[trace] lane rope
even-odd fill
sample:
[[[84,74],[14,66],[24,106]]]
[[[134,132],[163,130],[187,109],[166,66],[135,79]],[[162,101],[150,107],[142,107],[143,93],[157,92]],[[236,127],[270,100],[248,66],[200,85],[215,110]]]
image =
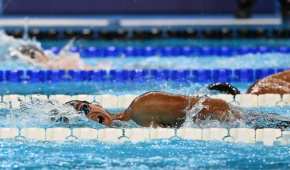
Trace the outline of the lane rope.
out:
[[[130,104],[138,95],[135,94],[117,95],[106,94],[102,95],[81,95],[83,94],[77,95],[45,95],[41,94],[27,95],[20,95],[14,94],[16,95],[5,95],[1,96],[0,108],[5,109],[14,109],[20,108],[22,103],[32,103],[38,100],[41,101],[53,101],[61,104],[71,100],[84,100],[90,102],[96,102],[100,103],[103,107],[111,109],[120,108],[118,109],[123,109],[127,108]],[[266,94],[262,95],[244,94],[240,94],[235,96],[222,94],[216,95],[210,95],[209,97],[213,98],[222,99],[231,104],[238,106],[247,108],[258,107],[265,107],[290,106],[290,94],[281,95],[277,94]]]
[[[266,76],[280,72],[289,69],[287,68],[274,68],[252,69],[247,69],[188,69],[182,70],[160,69],[126,70],[91,70],[87,71],[83,70],[18,70],[0,70],[0,82],[7,82],[22,83],[20,82],[33,83],[46,82],[50,83],[65,82],[133,82],[143,82],[147,80],[163,81],[186,82],[207,83],[212,82],[253,82]]]
[[[0,140],[12,139],[19,140],[53,141],[55,142],[68,141],[72,141],[93,140],[106,143],[116,143],[130,142],[134,143],[146,141],[177,138],[186,140],[207,141],[220,141],[238,143],[243,143],[252,144],[259,143],[270,146],[275,144],[282,145],[286,145],[290,144],[290,131],[282,131],[278,129],[267,128],[263,129],[239,128],[233,128],[229,129],[221,128],[182,128],[178,129],[164,128],[128,128],[124,129],[110,128],[97,129],[91,128],[67,128],[58,127],[54,128],[0,128]]]

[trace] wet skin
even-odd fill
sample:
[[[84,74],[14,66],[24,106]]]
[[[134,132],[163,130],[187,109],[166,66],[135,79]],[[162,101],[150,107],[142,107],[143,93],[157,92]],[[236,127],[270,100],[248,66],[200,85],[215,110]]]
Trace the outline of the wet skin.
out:
[[[285,71],[271,75],[261,79],[256,82],[248,89],[247,93],[254,94],[270,94],[268,93],[275,94],[285,94],[290,93],[290,70],[286,70],[288,71]]]
[[[41,64],[39,65],[43,65],[49,62],[49,57],[41,50],[35,46],[31,45],[22,45],[24,46],[20,46],[17,50],[22,54],[27,57],[27,61],[31,63],[32,65],[35,62]]]
[[[72,105],[77,111],[89,110],[86,115],[88,118],[109,126],[111,125],[112,121],[116,120],[125,121],[132,120],[141,126],[146,127],[180,127],[183,122],[185,121],[186,113],[190,111],[194,106],[201,103],[203,107],[192,118],[193,122],[198,123],[202,121],[207,119],[216,120],[223,122],[228,122],[237,120],[242,118],[241,117],[240,113],[234,112],[231,110],[229,105],[224,101],[219,99],[205,98],[200,98],[192,96],[176,95],[168,93],[160,92],[148,92],[136,98],[125,111],[114,116],[110,113],[105,110],[102,106],[94,104],[89,103],[85,101],[79,101],[75,100],[67,103]]]
[[[202,100],[197,97],[193,96],[176,95],[162,92],[148,92],[136,98],[124,112],[117,114],[117,116],[113,116],[99,105],[90,105],[92,110],[100,110],[95,113],[93,112],[88,114],[87,117],[100,122],[100,115],[104,121],[105,119],[105,125],[109,125],[114,120],[126,121],[131,120],[135,121],[138,125],[146,127],[152,126],[155,127],[179,127],[184,121],[187,113]],[[201,101],[203,108],[192,117],[193,122],[197,123],[197,124],[206,119],[217,120],[221,122],[229,122],[246,119],[240,112],[231,110],[230,105],[224,101],[219,99],[206,98]],[[271,75],[255,82],[248,90],[247,93],[254,94],[265,94],[269,93],[276,94],[283,94],[290,93],[290,70]],[[271,122],[278,122],[276,127],[281,128],[290,127],[290,119],[286,117],[278,116],[274,114],[269,114],[267,120]],[[226,84],[218,87],[220,88],[230,88],[230,92],[237,93],[237,91]],[[250,115],[254,118],[250,123],[260,118],[261,114],[255,114]],[[80,107],[74,107],[78,110]]]
[[[86,116],[86,117],[99,123],[103,124],[107,126],[109,126],[112,124],[112,120],[113,120],[111,115],[101,106],[97,104],[93,104],[86,101],[72,100],[74,101],[67,102],[66,105],[71,105],[75,109],[80,112],[83,112]]]
[[[88,65],[87,65],[77,56],[70,56],[60,55],[56,58],[53,58],[44,53],[42,50],[35,46],[31,45],[22,45],[16,50],[22,54],[22,59],[26,61],[31,64],[42,67],[42,68],[53,69],[62,69],[66,70],[77,69],[88,70],[92,69],[92,67]]]

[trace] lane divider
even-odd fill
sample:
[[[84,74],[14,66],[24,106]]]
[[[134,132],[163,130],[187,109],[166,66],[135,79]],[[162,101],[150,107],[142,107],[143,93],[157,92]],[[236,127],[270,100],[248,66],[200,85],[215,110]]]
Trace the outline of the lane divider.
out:
[[[128,107],[131,103],[138,95],[112,95],[108,94],[102,95],[72,95],[74,96],[66,95],[49,95],[35,94],[33,95],[7,95],[1,96],[0,104],[0,108],[19,108],[22,104],[34,102],[38,100],[43,101],[51,101],[60,103],[64,103],[71,100],[83,100],[91,102],[96,102],[100,104],[104,107],[110,109],[124,109]],[[234,96],[230,95],[221,94],[217,95],[211,95],[208,97],[222,99],[234,105],[247,108],[252,107],[263,107],[284,106],[290,106],[290,94],[281,95],[277,94],[268,94],[260,95],[246,94],[242,94]]]
[[[171,70],[167,69],[161,70],[154,69],[134,70],[94,70],[96,71],[91,70],[87,71],[83,70],[33,70],[0,70],[0,82],[24,83],[41,83],[45,82],[48,83],[71,82],[143,82],[147,80],[163,81],[186,82],[200,83],[219,82],[253,82],[258,79],[260,79],[269,75],[277,73],[289,69],[287,68],[266,68],[262,69],[208,69],[196,70],[192,69],[178,70]]]
[[[169,39],[178,39],[177,42],[180,40],[204,40],[212,39],[216,40],[225,39],[270,39],[282,39],[289,38],[289,28],[273,27],[263,27],[255,28],[251,27],[247,28],[243,27],[235,27],[239,25],[281,25],[281,19],[276,17],[272,18],[260,18],[235,21],[233,23],[232,18],[228,19],[197,19],[199,20],[191,19],[154,19],[154,21],[146,19],[123,19],[119,22],[123,29],[105,30],[100,30],[99,27],[94,26],[104,26],[109,24],[108,20],[97,19],[89,20],[61,19],[56,21],[44,18],[38,19],[30,19],[30,26],[33,27],[28,30],[30,38],[53,40],[79,38],[87,40],[108,40],[110,44],[110,40],[127,41],[137,40],[141,41],[146,40],[161,40],[161,43]],[[2,26],[5,26],[6,33],[18,38],[23,37],[24,32],[25,31],[16,27],[5,19],[2,19]],[[22,26],[24,22],[22,18],[20,20],[13,18],[8,21],[20,22]],[[58,28],[51,27],[60,23],[64,26],[69,26],[69,28],[64,27]],[[207,26],[225,25],[222,27],[215,28]],[[137,26],[146,29],[131,29]],[[198,28],[187,27],[192,25],[200,27]],[[41,27],[45,22],[45,26],[51,25],[48,27]],[[189,25],[183,28],[185,29],[179,29],[184,25]],[[160,28],[159,26],[163,26],[165,28]],[[166,29],[169,24],[170,28]],[[176,29],[172,27],[179,27]]]
[[[81,56],[86,58],[97,57],[95,58],[116,57],[152,57],[156,56],[165,57],[206,57],[210,56],[227,57],[233,57],[248,54],[254,54],[275,53],[290,54],[290,47],[286,46],[279,46],[275,47],[267,46],[255,46],[251,47],[247,46],[236,47],[226,46],[215,47],[207,46],[174,46],[154,47],[150,46],[142,47],[118,47],[114,46],[102,47],[97,47],[93,46],[89,47],[75,47],[70,48],[70,51],[74,53],[80,53]],[[51,47],[46,50],[49,50],[56,54],[60,53],[61,47]]]
[[[290,144],[290,131],[282,131],[278,129],[267,128],[263,129],[237,128],[226,129],[224,128],[206,128],[202,129],[198,128],[182,128],[178,129],[164,128],[134,128],[124,129],[106,128],[102,129],[84,128],[62,128],[59,127],[55,128],[24,128],[20,129],[16,128],[0,128],[0,140],[11,139],[46,141],[59,141],[57,142],[76,140],[94,140],[106,143],[140,142],[153,140],[178,138],[186,140],[207,141],[220,141],[251,144],[256,143],[261,143],[265,145],[269,145],[277,144],[286,145]]]

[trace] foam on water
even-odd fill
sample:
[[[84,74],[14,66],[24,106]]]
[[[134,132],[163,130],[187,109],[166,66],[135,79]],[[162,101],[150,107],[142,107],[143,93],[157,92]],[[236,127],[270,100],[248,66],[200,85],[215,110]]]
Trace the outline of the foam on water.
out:
[[[8,127],[6,126],[17,127],[45,127],[56,126],[61,123],[63,122],[60,121],[56,121],[61,117],[66,117],[68,118],[73,122],[79,121],[83,118],[72,108],[56,102],[41,100],[36,100],[28,103],[24,102],[22,103],[19,109],[6,109],[1,111],[1,126]],[[61,124],[65,126],[65,123]]]
[[[201,97],[195,105],[191,108],[187,108],[185,109],[189,111],[186,112],[186,116],[185,121],[182,126],[183,127],[185,128],[197,126],[192,122],[194,121],[192,121],[195,116],[203,109],[204,109],[205,106],[202,104],[205,100],[206,99],[204,95],[203,97]]]
[[[36,99],[38,100],[32,100],[32,102],[22,102],[19,109],[6,109],[8,107],[7,104],[4,106],[5,109],[0,109],[0,117],[1,121],[0,123],[0,127],[15,127],[19,128],[30,127],[44,128],[55,127],[67,127],[71,128],[76,127],[104,128],[104,126],[94,121],[90,120],[84,115],[74,110],[71,106],[65,105],[56,101],[48,100],[42,100]],[[120,127],[124,128],[131,127],[138,127],[137,124],[132,121],[125,122],[115,121],[112,126],[121,128]],[[118,112],[118,110],[111,110],[114,112]]]
[[[40,49],[42,49],[42,44],[34,39],[29,39],[26,32],[26,35],[25,33],[23,39],[17,39],[10,36],[9,36],[3,32],[5,31],[0,30],[0,57],[2,60],[2,65],[1,63],[0,69],[4,70],[8,70],[27,69],[45,69],[48,67],[43,67],[40,62],[35,62],[32,60],[26,59],[26,58],[22,56],[18,56],[17,52],[19,47],[27,45],[31,45],[36,47]],[[51,61],[55,62],[54,65],[61,64],[61,62],[66,63],[70,60],[72,60],[78,63],[73,63],[76,65],[81,67],[84,63],[83,62],[80,58],[80,55],[77,53],[72,53],[69,49],[73,46],[74,40],[70,40],[64,47],[58,55],[53,54],[51,51],[44,51],[45,54],[49,57]],[[50,62],[46,65],[51,64]],[[80,68],[75,68],[78,69]]]

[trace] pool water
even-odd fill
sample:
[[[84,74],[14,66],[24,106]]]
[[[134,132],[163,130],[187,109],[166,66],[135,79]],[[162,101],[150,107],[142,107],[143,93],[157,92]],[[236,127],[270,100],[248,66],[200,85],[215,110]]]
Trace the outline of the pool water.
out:
[[[236,55],[233,57],[218,55],[220,56],[207,55],[203,54],[202,56],[197,55],[189,56],[177,56],[173,57],[169,56],[161,56],[159,55],[145,58],[138,56],[127,57],[123,56],[111,57],[106,57],[94,56],[88,57],[81,53],[80,56],[86,58],[82,59],[88,64],[94,66],[101,63],[109,65],[111,69],[118,69],[116,70],[125,69],[220,69],[225,68],[229,69],[246,68],[258,69],[259,68],[289,68],[290,64],[290,60],[287,60],[290,54],[270,52],[271,53],[256,53],[254,54],[248,53],[244,55]],[[224,46],[232,48],[239,47],[255,47],[259,46],[264,47],[289,47],[290,43],[288,40],[273,40],[269,39],[265,40],[224,40],[220,41],[214,40],[196,40],[169,39],[167,40],[129,41],[103,41],[99,40],[93,41],[87,41],[81,40],[74,42],[73,46],[80,48],[97,47],[103,48],[114,47],[122,47],[124,48],[129,47],[144,48],[148,46],[153,47],[161,47],[163,48],[175,46],[182,47],[194,46],[199,47],[220,48]],[[63,48],[69,41],[46,41],[40,42],[28,40],[25,41],[11,38],[0,32],[0,51],[2,63],[0,66],[0,70],[32,69],[36,69],[36,67],[32,66],[25,62],[8,56],[8,49],[12,47],[16,47],[27,42],[39,46],[41,45],[44,49],[50,49],[53,47]]]
[[[261,145],[231,144],[223,142],[210,142],[190,141],[178,139],[172,139],[170,140],[160,140],[145,142],[134,144],[130,143],[118,144],[105,144],[93,141],[88,142],[80,141],[59,143],[49,142],[17,141],[0,141],[1,150],[0,155],[1,164],[0,168],[7,169],[75,169],[138,169],[142,170],[153,169],[245,169],[290,169],[290,150],[289,146],[274,146],[270,147]]]
[[[256,144],[232,144],[224,142],[213,142],[189,141],[175,138],[167,140],[155,140],[133,144],[129,142],[122,144],[107,144],[94,141],[45,142],[22,140],[0,140],[0,169],[130,169],[258,169],[290,169],[290,146],[267,146]],[[187,57],[181,56],[177,58],[156,56],[147,58],[121,57],[113,58],[84,58],[85,62],[94,65],[102,62],[111,63],[113,69],[214,69],[226,68],[228,69],[243,68],[290,68],[290,62],[288,54],[274,53],[250,54],[232,57],[200,56]],[[0,83],[0,94],[20,94],[27,95],[35,93],[40,94],[112,94],[116,95],[131,94],[137,95],[152,90],[191,95],[196,94],[209,94],[205,87],[207,84],[203,83],[175,82],[154,80],[146,82],[79,82],[45,83],[12,83],[4,82]],[[27,103],[19,109],[0,109],[0,127],[82,127],[103,128],[105,127],[80,115],[74,114],[75,112],[59,103],[52,104],[46,101],[41,101],[37,103]],[[123,47],[134,46],[138,47],[153,46],[184,46],[188,45],[209,46],[254,46],[258,45],[277,46],[289,46],[290,42],[286,40],[277,41],[271,40],[239,40],[217,41],[187,40],[176,40],[129,41],[76,41],[75,45],[82,47],[94,46],[101,47],[116,46]],[[7,54],[7,46],[11,45],[10,39],[8,44],[0,44],[1,53],[3,58],[0,70],[31,69],[38,69],[22,61],[3,56]],[[267,108],[251,108],[247,111],[270,113],[277,113],[284,116],[290,116],[290,107],[277,107]],[[66,116],[70,116],[70,123],[65,123],[51,121],[50,111],[53,109],[61,110]],[[47,49],[53,46],[62,47],[67,41],[51,41],[49,42],[42,42],[42,46]],[[133,122],[122,123],[117,122],[116,127],[122,128],[140,127]],[[234,83],[243,93],[251,83]],[[119,110],[110,110],[114,113]]]
[[[47,142],[26,140],[22,139],[8,140],[0,140],[0,168],[7,169],[93,169],[185,169],[285,169],[289,169],[290,161],[290,146],[281,146],[277,145],[271,146],[266,146],[258,144],[235,144],[223,142],[211,141],[194,141],[175,138],[165,140],[157,140],[135,143],[126,142],[121,144],[116,144],[104,143],[97,141],[81,141],[81,140],[61,142]],[[19,128],[26,127],[40,127],[44,128],[53,127],[65,127],[70,128],[79,127],[104,128],[104,126],[89,120],[82,115],[75,114],[75,112],[72,108],[64,106],[60,103],[53,103],[46,101],[40,101],[33,103],[26,103],[19,109],[0,109],[0,127],[15,127]],[[290,111],[289,107],[266,107],[264,108],[250,108],[245,110],[253,112],[276,113],[285,116],[290,116]],[[69,123],[56,122],[50,121],[50,110],[57,109],[71,118]],[[133,122],[127,122],[114,124],[119,128],[125,128],[140,127]],[[115,112],[120,110],[110,110],[108,111]]]
[[[70,95],[81,94],[115,94],[113,95],[131,94],[140,95],[146,92],[151,91],[163,91],[180,94],[194,95],[201,94],[211,94],[215,93],[207,90],[207,85],[210,83],[178,82],[171,81],[167,81],[149,80],[151,81],[139,82],[116,82],[118,81],[110,82],[69,82],[47,83],[0,83],[0,94],[21,94],[25,95],[32,94],[66,94]],[[249,87],[252,83],[233,83],[233,85],[243,92],[245,92]]]
[[[289,68],[290,65],[289,54],[273,53],[266,54],[249,54],[232,57],[209,56],[195,57],[184,57],[182,56],[174,58],[175,57],[163,57],[157,56],[145,58],[139,57],[124,58],[123,56],[111,58],[110,57],[102,58],[85,58],[83,59],[86,64],[93,66],[103,63],[112,69],[120,70],[123,69],[127,69],[131,70],[138,69],[175,69],[179,70],[186,69],[227,69],[250,68],[254,69],[265,68]],[[3,64],[0,65],[0,70],[5,70],[9,69],[11,70],[36,69],[40,69],[30,65],[24,61],[17,60],[8,58],[8,59],[3,60]]]
[[[145,58],[124,58],[120,57],[118,58],[93,58],[95,59],[88,58],[84,61],[93,65],[92,63],[110,63],[112,69],[120,70],[123,69],[175,69],[179,70],[186,69],[226,69],[250,68],[254,69],[265,68],[289,68],[290,64],[289,55],[285,54],[275,53],[270,53],[268,54],[250,54],[237,56],[229,58],[229,57],[206,56],[200,57],[164,57],[158,57],[160,56]]]
[[[0,140],[0,168],[7,169],[92,169],[184,169],[284,169],[289,169],[290,161],[290,146],[281,146],[277,145],[271,146],[267,146],[259,144],[237,144],[213,141],[194,141],[175,138],[165,140],[154,140],[136,143],[127,142],[120,144],[116,144],[104,143],[92,140],[88,141],[79,140],[62,142],[47,142],[26,140],[22,139],[8,140]],[[87,119],[81,115],[72,116],[69,123],[56,123],[49,120],[49,110],[57,108],[67,114],[73,111],[60,104],[49,105],[48,103],[43,102],[41,103],[28,104],[20,109],[13,110],[13,109],[0,110],[1,127],[65,127],[69,128],[78,127],[105,128],[103,126]],[[289,107],[268,107],[264,108],[250,108],[249,111],[256,111],[268,113],[273,112],[286,116],[290,116],[290,111]],[[132,122],[118,124],[119,128],[123,128],[140,127]],[[119,110],[109,110],[115,112]]]
[[[100,47],[106,47],[110,46],[123,47],[131,46],[138,47],[142,47],[151,46],[155,47],[160,46],[198,46],[202,47],[207,46],[213,46],[217,47],[224,46],[231,46],[235,47],[248,46],[246,47],[255,46],[285,46],[290,45],[290,41],[286,39],[220,39],[216,40],[212,39],[208,40],[204,39],[180,39],[168,38],[168,39],[136,40],[125,40],[127,41],[121,40],[84,40],[80,39],[75,41],[74,43],[76,46],[83,47],[95,46]],[[45,41],[40,41],[42,45],[45,49],[53,47],[61,47],[68,43],[68,40],[60,40],[56,41],[52,40],[43,40]]]

